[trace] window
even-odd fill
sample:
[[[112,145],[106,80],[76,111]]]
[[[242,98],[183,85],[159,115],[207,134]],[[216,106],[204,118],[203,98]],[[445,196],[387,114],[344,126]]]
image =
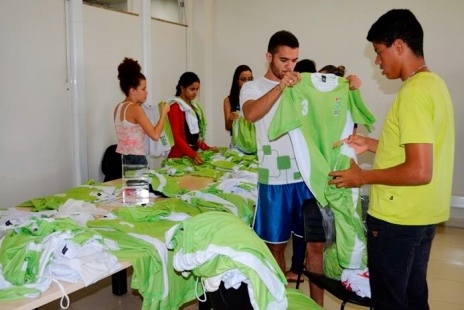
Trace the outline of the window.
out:
[[[185,0],[151,0],[151,16],[155,18],[181,24],[186,24],[185,9]],[[102,7],[123,12],[128,12],[136,14],[139,14],[140,10],[140,0],[83,0],[84,3],[88,4]]]

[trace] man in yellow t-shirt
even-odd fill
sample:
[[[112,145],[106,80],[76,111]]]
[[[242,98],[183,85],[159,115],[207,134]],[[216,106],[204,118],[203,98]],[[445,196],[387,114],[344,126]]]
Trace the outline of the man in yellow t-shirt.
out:
[[[367,151],[376,152],[373,170],[362,170],[353,162],[350,169],[328,174],[334,178],[329,183],[341,187],[356,187],[372,183],[367,221],[368,231],[367,239],[368,261],[372,298],[375,309],[428,309],[427,265],[436,224],[447,220],[449,215],[454,157],[455,134],[453,108],[447,86],[441,78],[427,67],[423,54],[423,30],[413,13],[404,9],[394,9],[384,14],[371,26],[366,39],[372,43],[377,56],[375,62],[388,79],[401,79],[403,83],[386,117],[379,140],[355,135],[349,137],[346,142],[357,149],[358,154]]]

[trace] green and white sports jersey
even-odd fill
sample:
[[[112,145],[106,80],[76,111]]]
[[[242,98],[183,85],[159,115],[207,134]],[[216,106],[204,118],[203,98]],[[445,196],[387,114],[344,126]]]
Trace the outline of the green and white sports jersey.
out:
[[[251,223],[253,216],[253,206],[250,201],[237,194],[216,192],[206,190],[204,191],[192,191],[179,197],[194,207],[196,207],[203,212],[215,211],[228,212],[233,214],[249,225]]]
[[[259,170],[259,174],[258,183],[275,185],[296,183],[302,181],[298,168],[289,135],[285,134],[272,141],[268,139],[268,130],[278,106],[280,102],[276,102],[269,112],[262,118],[255,122],[257,151]],[[241,107],[246,101],[258,99],[279,83],[270,80],[264,77],[248,82],[243,85],[240,94],[240,101]]]
[[[235,287],[244,282],[248,284],[248,291],[253,309],[288,309],[285,287],[286,281],[283,273],[266,245],[254,232],[249,225],[245,224],[235,215],[224,212],[211,211],[190,218],[179,223],[166,232],[166,246],[174,250],[173,267],[178,271],[186,275],[192,274],[202,278],[202,282],[208,291],[213,291],[218,288],[222,279],[226,287],[230,286]]]
[[[165,238],[165,232],[176,224],[176,222],[161,220],[153,222],[143,221],[144,216],[140,216],[143,208],[128,208],[121,214],[125,219],[102,219],[87,222],[88,226],[99,231],[102,236],[113,241],[116,245],[113,250],[113,254],[121,260],[127,260],[131,262],[134,270],[131,280],[131,288],[138,290],[143,297],[142,309],[155,309],[164,310],[179,309],[182,304],[195,299],[195,282],[193,277],[186,279],[176,272],[172,266],[172,251],[168,251],[164,245]],[[199,295],[203,294],[200,289]]]
[[[348,81],[331,74],[315,74],[303,73],[301,82],[292,88],[287,88],[284,92],[280,103],[272,121],[269,132],[270,141],[288,133],[294,148],[297,163],[304,180],[318,201],[323,207],[330,206],[335,218],[337,260],[342,268],[352,268],[357,269],[364,268],[366,264],[365,239],[360,210],[359,189],[339,189],[328,185],[330,171],[346,169],[350,166],[350,158],[356,158],[354,151],[346,145],[336,148],[332,147],[334,143],[349,136],[353,131],[355,123],[362,124],[369,130],[375,118],[364,104],[359,91],[350,91]]]
[[[89,180],[84,184],[70,189],[64,192],[44,197],[36,198],[23,202],[18,206],[25,207],[32,207],[36,211],[53,210],[57,210],[69,199],[81,200],[87,202],[97,202],[114,196],[115,186],[106,186],[103,184],[99,184]]]
[[[318,201],[324,206],[328,204],[324,194],[328,179],[328,173],[334,169],[330,163],[334,162],[333,143],[348,137],[353,131],[354,123],[363,124],[370,131],[370,126],[375,120],[374,115],[367,109],[358,90],[350,91],[348,81],[332,74],[308,73],[301,73],[302,81],[293,87],[284,90],[281,101],[276,110],[269,128],[269,139],[273,141],[288,134],[291,140],[297,163],[304,180]]]
[[[103,276],[120,268],[115,257],[107,252],[107,248],[102,243],[102,238],[95,232],[87,228],[79,226],[72,219],[42,219],[32,218],[27,223],[11,230],[1,239],[0,246],[0,285],[1,289],[0,300],[15,299],[23,297],[37,297],[51,285],[52,280],[61,280],[71,283],[82,279],[86,286],[94,282]]]
[[[286,293],[288,301],[288,306],[287,310],[299,310],[303,309],[308,310],[324,310],[322,309],[324,308],[319,305],[307,295],[300,290],[299,289],[291,288],[287,288]]]
[[[256,154],[256,130],[254,124],[247,121],[244,117],[240,117],[239,119],[234,121],[232,125],[232,146],[247,154]]]

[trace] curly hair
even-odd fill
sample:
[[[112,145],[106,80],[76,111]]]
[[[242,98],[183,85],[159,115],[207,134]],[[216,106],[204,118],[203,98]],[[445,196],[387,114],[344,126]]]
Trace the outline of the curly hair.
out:
[[[124,94],[128,96],[130,88],[136,89],[140,84],[140,80],[146,80],[145,76],[141,72],[141,67],[137,61],[133,59],[125,57],[122,63],[118,67],[118,76],[120,87]]]
[[[325,66],[319,70],[319,72],[324,73],[331,73],[336,75],[342,77],[345,75],[346,70],[345,66],[341,65],[337,67],[333,65],[327,65]]]

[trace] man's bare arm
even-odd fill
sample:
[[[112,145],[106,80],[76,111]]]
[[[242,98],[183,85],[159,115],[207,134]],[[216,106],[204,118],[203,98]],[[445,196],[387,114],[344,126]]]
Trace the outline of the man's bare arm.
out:
[[[258,99],[254,100],[250,100],[246,101],[243,105],[243,113],[245,118],[250,122],[255,122],[259,120],[267,114],[278,99],[282,93],[285,86],[282,87],[281,84],[278,84],[268,92]]]
[[[249,100],[244,103],[242,108],[244,116],[249,122],[255,122],[259,120],[265,116],[270,110],[279,98],[286,87],[292,87],[297,84],[301,81],[301,77],[300,73],[291,71],[293,72],[286,72],[278,84],[265,94],[261,97],[255,100]]]

